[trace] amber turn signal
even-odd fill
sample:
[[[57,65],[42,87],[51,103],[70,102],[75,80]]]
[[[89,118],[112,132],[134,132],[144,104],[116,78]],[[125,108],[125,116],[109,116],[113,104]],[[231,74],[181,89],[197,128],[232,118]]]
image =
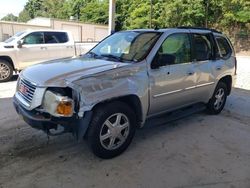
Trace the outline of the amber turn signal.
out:
[[[65,116],[71,116],[73,113],[73,105],[71,101],[62,101],[58,104],[57,109],[58,110],[56,110],[58,114]]]

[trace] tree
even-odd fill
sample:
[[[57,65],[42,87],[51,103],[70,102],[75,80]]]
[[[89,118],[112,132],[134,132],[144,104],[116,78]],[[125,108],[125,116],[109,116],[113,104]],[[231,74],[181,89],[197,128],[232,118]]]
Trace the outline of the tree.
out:
[[[43,0],[42,5],[41,4],[43,13],[42,11],[41,15],[45,16],[43,17],[58,18],[63,19],[68,18],[66,19],[70,18],[68,17],[66,12],[67,10],[65,12],[65,6],[66,0]]]
[[[25,9],[28,13],[30,18],[32,18],[32,19],[38,16],[42,16],[42,14],[44,10],[43,8],[45,8],[41,5],[43,4],[43,0],[29,0],[26,4],[24,8],[24,11]]]
[[[152,0],[153,5],[152,20],[152,24],[153,28],[157,27],[158,28],[182,26],[195,26],[204,27],[202,26],[217,28],[227,33],[233,32],[237,32],[240,30],[250,28],[250,0],[166,0]],[[19,14],[18,21],[27,21],[35,17],[40,16],[48,17],[52,18],[69,19],[70,16],[73,16],[79,20],[84,22],[106,24],[108,23],[108,6],[109,0],[28,0],[22,12]],[[117,0],[116,15],[116,30],[140,28],[150,28],[150,0]]]
[[[101,1],[93,1],[86,3],[86,5],[81,8],[80,11],[80,20],[85,22],[96,23],[104,24],[108,24],[108,15],[109,7],[108,0],[105,0]]]
[[[12,14],[8,14],[1,19],[1,20],[6,21],[17,21],[18,17]]]
[[[18,18],[18,22],[26,22],[30,20],[31,18],[28,11],[24,9],[25,10],[22,10],[19,14]]]

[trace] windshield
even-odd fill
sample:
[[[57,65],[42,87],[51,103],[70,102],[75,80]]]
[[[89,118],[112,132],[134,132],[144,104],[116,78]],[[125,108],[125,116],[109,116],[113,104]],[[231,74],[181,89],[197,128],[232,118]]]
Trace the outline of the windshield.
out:
[[[128,31],[124,32],[119,32],[112,35],[104,40],[100,43],[93,49],[86,55],[88,55],[94,58],[107,58],[111,60],[126,61],[139,61],[145,58],[149,51],[155,43],[161,34],[160,32],[143,32],[131,31]]]
[[[26,32],[17,32],[15,35],[4,41],[5,43],[9,43],[13,41],[18,37],[25,33]]]

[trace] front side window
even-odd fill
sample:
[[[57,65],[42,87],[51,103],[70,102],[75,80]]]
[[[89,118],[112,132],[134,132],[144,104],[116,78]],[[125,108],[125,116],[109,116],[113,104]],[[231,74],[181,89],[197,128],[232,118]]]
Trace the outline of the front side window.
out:
[[[229,58],[231,56],[232,52],[232,50],[227,40],[228,39],[226,39],[223,37],[216,37],[216,40],[219,48],[220,54],[221,57],[225,58]]]
[[[28,35],[23,38],[23,44],[29,45],[32,44],[44,44],[44,40],[43,33],[41,32],[35,32],[33,33],[32,33]]]
[[[158,39],[161,34],[160,32],[147,32],[127,31],[125,32],[119,32],[112,35],[104,40],[88,53],[87,55],[91,55],[91,57],[98,58],[110,58],[111,60],[128,61],[139,61],[146,57],[152,47]]]
[[[198,34],[194,34],[193,36],[194,46],[194,52],[195,60],[198,61],[205,61],[211,59],[212,55],[212,48],[211,43],[209,39],[209,35]]]
[[[44,33],[45,43],[48,44],[60,43],[64,43],[68,42],[68,37],[67,33],[63,32],[46,32]]]
[[[163,43],[160,48],[157,55],[166,55],[169,57],[173,57],[174,61],[173,64],[177,64],[186,63],[191,61],[191,47],[190,42],[189,35],[184,33],[177,33],[179,34],[174,34],[169,36]]]

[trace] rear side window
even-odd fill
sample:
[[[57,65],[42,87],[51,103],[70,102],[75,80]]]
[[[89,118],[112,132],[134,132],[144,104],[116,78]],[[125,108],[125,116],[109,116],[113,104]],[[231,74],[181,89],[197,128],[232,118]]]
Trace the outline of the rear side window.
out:
[[[231,56],[232,52],[232,50],[229,43],[228,42],[226,38],[222,37],[216,37],[216,40],[219,48],[220,54],[221,57],[224,58],[229,58]]]
[[[45,40],[45,43],[48,44],[63,43],[69,42],[68,41],[68,37],[67,33],[63,32],[45,32],[44,36]]]
[[[205,61],[211,59],[212,55],[212,46],[209,37],[209,35],[199,34],[193,34],[194,50],[194,59],[197,61]]]

